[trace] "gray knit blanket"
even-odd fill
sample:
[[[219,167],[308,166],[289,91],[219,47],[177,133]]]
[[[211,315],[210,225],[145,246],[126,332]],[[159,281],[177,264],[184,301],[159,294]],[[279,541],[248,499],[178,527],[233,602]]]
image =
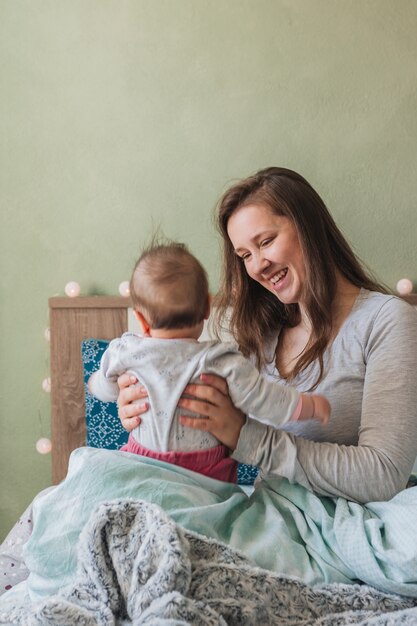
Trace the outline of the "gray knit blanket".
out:
[[[69,588],[29,606],[14,609],[8,616],[10,623],[27,626],[108,626],[129,624],[155,626],[269,626],[331,626],[354,624],[365,626],[417,625],[417,601],[399,596],[386,594],[364,585],[333,584],[310,587],[299,580],[281,576],[260,568],[230,547],[179,527],[157,506],[146,502],[123,499],[105,502],[95,510],[80,536],[76,582]]]

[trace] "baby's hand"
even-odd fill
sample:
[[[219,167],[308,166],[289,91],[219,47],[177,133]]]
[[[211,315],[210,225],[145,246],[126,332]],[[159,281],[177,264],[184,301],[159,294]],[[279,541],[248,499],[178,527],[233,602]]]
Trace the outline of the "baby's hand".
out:
[[[324,396],[316,395],[311,396],[314,406],[314,412],[312,418],[320,420],[322,425],[326,425],[329,420],[331,412],[331,408],[330,404]]]

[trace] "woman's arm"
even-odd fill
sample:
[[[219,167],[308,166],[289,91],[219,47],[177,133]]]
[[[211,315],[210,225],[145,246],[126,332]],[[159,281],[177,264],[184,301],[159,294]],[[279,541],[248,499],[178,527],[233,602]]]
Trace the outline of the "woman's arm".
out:
[[[188,400],[183,406],[208,416],[207,420],[188,420],[183,423],[195,428],[201,426],[211,432],[215,423],[216,435],[222,441],[222,430],[228,420],[240,434],[233,456],[236,460],[260,466],[263,475],[276,474],[303,485],[319,494],[333,497],[338,496],[360,502],[390,499],[405,486],[417,452],[417,316],[414,310],[397,299],[392,299],[383,306],[363,333],[363,345],[359,348],[358,367],[364,370],[361,386],[362,401],[359,410],[361,416],[355,445],[313,441],[265,425],[249,418],[243,426],[237,421],[233,409],[228,416],[225,404],[214,408],[208,402],[208,392],[204,386],[193,386],[192,393],[204,402]],[[343,418],[337,426],[343,438]],[[234,440],[226,444],[233,448]],[[213,395],[211,402],[219,401]]]

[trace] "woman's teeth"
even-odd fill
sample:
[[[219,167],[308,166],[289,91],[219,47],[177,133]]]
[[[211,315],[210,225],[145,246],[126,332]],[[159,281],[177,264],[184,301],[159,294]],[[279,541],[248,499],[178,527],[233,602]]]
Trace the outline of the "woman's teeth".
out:
[[[280,271],[275,274],[270,280],[270,282],[274,285],[280,281],[287,273],[288,272],[288,268],[285,269]]]

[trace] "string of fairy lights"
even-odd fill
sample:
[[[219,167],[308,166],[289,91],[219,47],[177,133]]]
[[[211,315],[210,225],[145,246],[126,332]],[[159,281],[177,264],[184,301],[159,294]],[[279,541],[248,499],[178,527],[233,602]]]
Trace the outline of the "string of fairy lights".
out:
[[[39,454],[47,454],[51,452],[52,448],[52,443],[50,439],[46,437],[40,437],[35,444],[36,449]],[[64,290],[66,295],[71,298],[78,297],[81,292],[81,287],[79,283],[75,281],[69,281],[65,286]],[[130,290],[129,281],[123,281],[119,284],[118,291],[121,296],[126,298],[130,296]],[[43,379],[41,384],[42,390],[46,393],[51,393],[51,379],[49,375]],[[48,342],[50,342],[50,329],[48,326],[44,331],[44,339]]]
[[[413,291],[413,282],[407,278],[401,278],[396,285],[396,290],[399,295],[405,296],[411,294]],[[46,437],[42,437],[36,441],[36,449],[39,454],[47,454],[51,452],[52,448],[52,443],[50,439]],[[65,286],[65,294],[69,297],[75,297],[79,296],[81,292],[81,288],[79,283],[75,281],[69,281]],[[130,294],[129,281],[122,281],[119,285],[118,290],[119,294],[123,297],[129,297]],[[45,377],[42,382],[42,388],[45,393],[51,393],[51,377]],[[48,343],[50,340],[50,329],[46,328],[44,332],[44,338]]]

